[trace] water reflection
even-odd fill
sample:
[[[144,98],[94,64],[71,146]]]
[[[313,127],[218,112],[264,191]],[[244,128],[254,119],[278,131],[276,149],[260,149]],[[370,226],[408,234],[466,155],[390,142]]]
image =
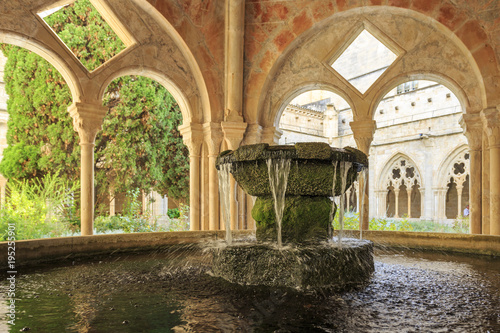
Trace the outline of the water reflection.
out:
[[[128,255],[104,257],[91,261],[67,262],[65,267],[43,266],[22,269],[17,288],[17,317],[15,326],[9,326],[10,332],[17,332],[26,327],[35,332],[236,332],[382,332],[393,331],[412,332],[416,331],[435,332],[500,332],[500,258],[463,256],[435,253],[386,250],[375,253],[376,270],[369,285],[361,289],[333,295],[325,295],[315,292],[303,293],[290,289],[247,287],[230,284],[209,274],[210,256],[193,248],[164,252],[159,251],[148,255]],[[6,320],[3,314],[0,326],[6,327]],[[1,286],[5,292],[6,285],[3,281]],[[0,310],[6,312],[4,305]]]

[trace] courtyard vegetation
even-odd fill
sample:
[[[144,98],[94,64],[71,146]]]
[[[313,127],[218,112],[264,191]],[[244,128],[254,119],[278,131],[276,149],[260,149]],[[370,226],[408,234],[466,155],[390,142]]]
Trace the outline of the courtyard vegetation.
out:
[[[110,83],[104,95],[104,105],[109,110],[95,141],[96,215],[95,229],[96,233],[186,230],[189,192],[189,168],[188,151],[178,130],[182,117],[179,107],[170,93],[159,83],[147,77],[130,75],[118,78]],[[7,134],[8,147],[4,150],[0,171],[8,180],[5,202],[0,213],[0,233],[5,233],[8,223],[15,223],[18,239],[27,239],[71,235],[80,233],[79,190],[80,160],[79,137],[73,126],[73,121],[67,110],[73,101],[68,86],[59,72],[49,63],[31,51],[2,43],[1,48],[7,60],[4,70],[4,79],[9,97],[7,104],[9,115]],[[87,0],[79,0],[43,18],[86,68],[93,70],[124,49],[124,45]],[[154,191],[180,204],[180,210],[174,211],[160,224],[142,204],[142,195]],[[125,195],[125,206],[119,216],[109,216],[110,196],[120,194]]]

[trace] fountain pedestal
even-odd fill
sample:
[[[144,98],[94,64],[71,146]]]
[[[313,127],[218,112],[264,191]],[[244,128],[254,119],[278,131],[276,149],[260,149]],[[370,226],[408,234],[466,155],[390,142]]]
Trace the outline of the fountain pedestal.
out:
[[[299,143],[294,146],[270,146],[266,144],[243,146],[234,151],[223,152],[217,159],[216,167],[220,170],[222,165],[230,165],[230,171],[242,189],[249,194],[258,197],[251,213],[256,222],[256,244],[237,244],[215,249],[212,269],[214,274],[234,283],[292,287],[304,289],[311,288],[325,288],[342,289],[348,286],[367,282],[373,270],[372,245],[369,241],[348,242],[341,245],[327,240],[331,229],[330,213],[332,209],[332,195],[342,195],[355,180],[359,171],[368,164],[366,155],[354,148],[335,149],[325,143]],[[276,192],[272,193],[270,182],[277,188],[276,183],[279,178],[287,180],[284,192],[285,199],[282,220],[276,217],[275,199],[279,197]],[[288,172],[285,176],[276,174],[277,165],[285,165]],[[283,248],[266,242],[273,242],[277,239],[287,245]]]

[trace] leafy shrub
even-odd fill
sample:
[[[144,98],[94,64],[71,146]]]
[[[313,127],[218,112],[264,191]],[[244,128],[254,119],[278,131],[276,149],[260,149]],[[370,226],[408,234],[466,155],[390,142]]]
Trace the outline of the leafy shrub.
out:
[[[6,240],[8,225],[15,225],[16,239],[32,239],[50,237],[57,237],[69,233],[75,232],[79,227],[79,221],[77,214],[75,194],[79,188],[79,182],[71,184],[59,177],[58,172],[52,175],[47,174],[41,179],[36,178],[29,181],[19,181],[11,180],[7,185],[7,191],[8,195],[4,206],[0,213],[0,236],[2,240]]]
[[[179,208],[175,208],[171,209],[168,209],[167,212],[167,216],[171,218],[171,219],[178,218],[180,217],[180,213]]]

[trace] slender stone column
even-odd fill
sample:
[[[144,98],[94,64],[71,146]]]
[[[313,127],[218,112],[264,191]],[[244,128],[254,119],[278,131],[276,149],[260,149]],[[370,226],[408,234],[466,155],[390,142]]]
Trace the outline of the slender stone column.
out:
[[[457,185],[457,208],[458,206],[457,217],[458,217],[462,215],[462,197],[463,185]]]
[[[439,218],[443,220],[447,218],[446,213],[446,198],[447,190],[445,189],[440,189],[439,192],[439,199],[440,203],[439,212]]]
[[[420,217],[421,219],[424,215],[425,205],[425,193],[426,193],[424,188],[420,188],[419,191],[420,191],[421,207]]]
[[[279,143],[279,139],[280,139],[283,133],[278,129],[277,129],[273,126],[271,127],[267,127],[262,130],[262,141],[263,143],[267,143],[270,145],[275,145]]]
[[[95,138],[97,133],[101,128],[104,116],[107,112],[108,108],[100,105],[87,103],[74,103],[67,109],[73,119],[73,126],[79,135],[81,150],[81,172],[80,179],[81,193],[80,197],[81,203],[81,235],[93,235],[94,207],[94,152]]]
[[[116,214],[116,206],[115,193],[113,188],[111,188],[109,192],[109,212],[110,216],[115,216]]]
[[[486,109],[481,112],[481,116],[485,130],[489,140],[490,174],[490,235],[500,235],[500,105],[499,107]]]
[[[460,122],[468,141],[470,161],[470,172],[469,185],[470,193],[469,197],[470,203],[470,216],[469,220],[470,225],[469,232],[472,234],[480,234],[485,232],[482,229],[482,207],[483,203],[482,192],[482,158],[483,125],[479,114],[464,114]]]
[[[399,218],[399,189],[394,189],[395,197],[395,218]]]
[[[220,208],[219,199],[218,174],[215,165],[216,159],[220,152],[220,148],[223,137],[221,130],[220,124],[210,123],[205,123],[203,127],[205,142],[208,148],[208,154],[209,182],[208,186],[209,190],[209,230],[219,230],[224,222],[220,220],[219,215]]]
[[[490,176],[489,172],[490,160],[489,140],[487,135],[483,135],[482,150],[482,175],[481,181],[482,186],[481,190],[482,196],[482,208],[481,212],[482,216],[482,221],[481,226],[482,234],[489,235],[490,233]]]
[[[355,140],[359,150],[363,151],[369,158],[369,152],[371,143],[373,139],[373,135],[376,128],[376,122],[370,119],[365,119],[361,120],[350,122],[350,126],[353,132],[353,136]],[[365,189],[364,193],[360,193],[360,202],[364,202],[364,207],[360,211],[360,226],[361,230],[369,230],[369,204],[370,206],[369,197],[369,186],[364,186],[364,182],[369,183],[369,173],[366,173],[366,176],[364,180],[360,179],[359,183],[360,189]]]
[[[222,130],[224,134],[224,138],[230,150],[234,150],[238,148],[243,138],[247,125],[246,123],[240,122],[221,122]],[[242,196],[238,196],[237,184],[235,180],[231,174],[230,182],[231,181],[230,187],[231,193],[230,205],[231,217],[231,227],[234,231],[238,229],[238,208],[239,202],[244,200]]]
[[[346,199],[346,203],[345,207],[347,208],[347,211],[350,211],[349,207],[350,205],[350,198],[351,192],[350,188],[348,189],[347,189],[345,193]]]
[[[198,124],[192,123],[179,126],[179,130],[183,138],[184,143],[189,148],[190,170],[190,189],[189,193],[190,197],[190,230],[201,230],[200,209],[200,162],[201,148],[203,141],[202,125]]]
[[[408,217],[411,218],[411,195],[412,191],[411,187],[407,187],[407,203]]]

